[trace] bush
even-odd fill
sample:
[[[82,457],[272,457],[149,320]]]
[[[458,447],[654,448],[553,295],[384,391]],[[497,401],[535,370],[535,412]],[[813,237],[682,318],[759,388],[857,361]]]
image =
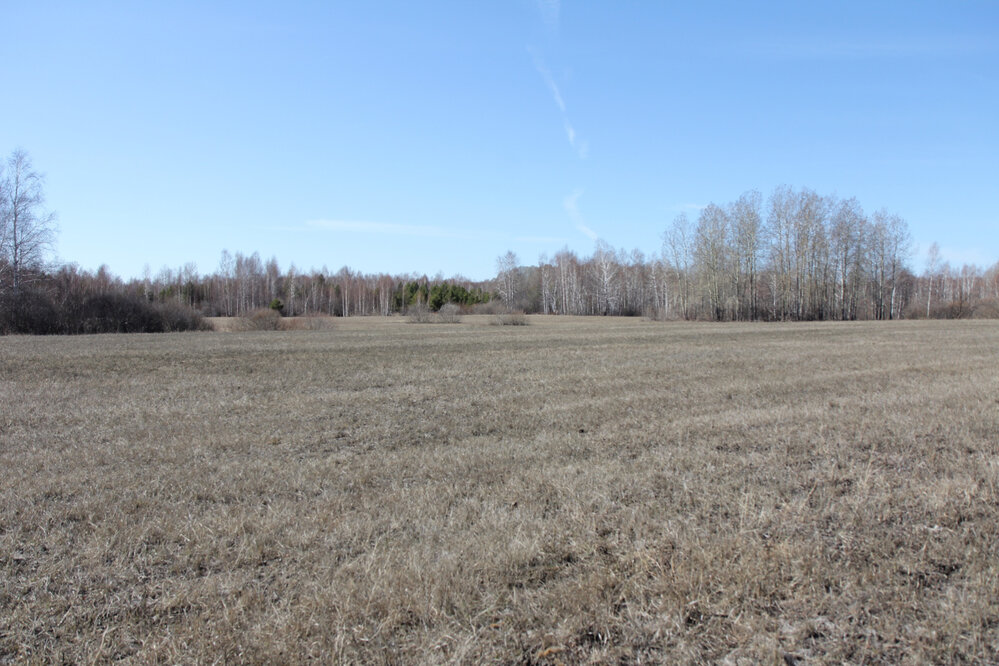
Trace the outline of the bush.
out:
[[[515,311],[507,313],[496,315],[491,322],[495,325],[512,326],[525,326],[529,324],[529,321],[525,313],[521,311]]]
[[[165,330],[178,332],[189,331],[202,331],[211,329],[200,312],[188,307],[172,303],[168,303],[155,306],[162,318]]]
[[[417,323],[421,324],[433,322],[432,314],[427,306],[421,302],[408,307],[406,312],[408,323]]]
[[[407,318],[410,323],[429,324],[455,324],[460,323],[460,307],[453,303],[449,303],[442,306],[438,312],[434,313],[425,304],[419,304],[411,306],[407,311]]]
[[[953,302],[943,303],[932,307],[930,317],[936,319],[961,319],[970,316],[970,309],[963,301],[951,301]]]
[[[108,333],[164,332],[166,328],[163,316],[147,301],[118,294],[100,294],[86,299],[79,310],[78,317],[67,322],[69,329],[73,332],[89,334]]]
[[[999,319],[999,299],[987,299],[978,302],[972,309],[971,317],[975,319]]]
[[[442,306],[439,310],[437,314],[440,323],[449,324],[456,324],[460,323],[461,319],[460,315],[461,311],[460,307],[454,303],[449,303]]]
[[[61,332],[61,324],[59,311],[49,297],[44,292],[29,290],[25,290],[16,298],[11,294],[6,294],[0,297],[0,334],[52,334]]]
[[[477,304],[472,307],[472,313],[478,315],[495,315],[507,313],[509,312],[509,307],[505,304],[498,300],[494,300],[483,303]]]
[[[206,326],[201,314],[188,307],[174,303],[154,304],[141,297],[117,293],[68,298],[58,305],[42,291],[23,291],[16,299],[9,294],[0,300],[0,333],[51,334],[144,333],[205,330]]]
[[[242,317],[243,324],[241,328],[244,330],[255,331],[275,331],[280,329],[281,314],[276,310],[267,308],[262,308],[248,313]]]

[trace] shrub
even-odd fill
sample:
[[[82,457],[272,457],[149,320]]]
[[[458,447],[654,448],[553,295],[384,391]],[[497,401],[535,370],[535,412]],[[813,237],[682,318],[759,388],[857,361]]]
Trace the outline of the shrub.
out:
[[[51,334],[144,333],[175,331],[206,330],[206,325],[201,314],[186,306],[174,303],[154,304],[139,296],[117,293],[109,293],[86,296],[66,297],[58,304],[43,291],[22,291],[16,299],[8,293],[0,301],[0,333]]]
[[[60,332],[61,324],[59,311],[49,297],[41,291],[25,290],[16,298],[10,293],[0,296],[0,334],[51,334]]]
[[[163,330],[180,332],[185,331],[202,331],[211,329],[201,313],[189,307],[173,303],[159,304],[156,307],[163,321]]]
[[[971,317],[977,319],[999,319],[999,299],[987,299],[978,302],[973,308],[971,313]]]
[[[962,301],[953,301],[946,303],[942,303],[931,308],[931,318],[940,319],[961,319],[970,316],[970,308]]]
[[[243,323],[242,329],[252,331],[277,331],[280,327],[281,314],[276,310],[266,308],[262,308],[248,313],[242,317]]]
[[[495,315],[507,313],[509,312],[509,307],[500,301],[496,300],[483,303],[477,304],[472,307],[472,313],[478,315]]]
[[[152,303],[140,297],[121,294],[102,294],[85,299],[76,316],[67,321],[68,332],[95,333],[152,333],[176,331],[193,331],[206,330],[207,326],[201,314],[188,306],[172,302],[164,303]]]
[[[526,315],[523,311],[515,311],[507,313],[496,315],[491,322],[495,325],[512,326],[525,326],[529,324],[529,321]]]
[[[409,323],[431,324],[455,324],[460,323],[460,315],[461,309],[457,304],[449,303],[442,306],[438,312],[434,313],[426,305],[420,304],[409,307],[407,313]]]
[[[454,303],[447,303],[440,308],[437,314],[437,317],[440,323],[449,324],[456,324],[460,323],[461,319],[460,315],[461,311],[460,307]]]
[[[84,300],[75,321],[71,320],[67,322],[70,331],[89,334],[107,333],[164,332],[166,328],[163,317],[152,304],[142,299],[132,298],[122,294],[109,293],[92,296]]]
[[[434,318],[428,307],[422,303],[411,305],[407,310],[407,318],[410,323],[421,323],[419,324],[433,323]]]

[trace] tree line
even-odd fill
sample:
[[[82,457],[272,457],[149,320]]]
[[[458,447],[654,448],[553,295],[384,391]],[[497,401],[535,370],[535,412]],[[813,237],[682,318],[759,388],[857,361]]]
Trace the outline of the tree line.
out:
[[[24,151],[14,151],[0,167],[0,332],[60,333],[186,330],[202,327],[201,316],[245,316],[266,308],[288,316],[387,316],[417,309],[436,311],[451,303],[466,311],[485,308],[547,314],[584,315],[638,315],[661,319],[735,320],[752,321],[895,319],[906,317],[999,317],[999,262],[987,269],[972,265],[954,267],[942,261],[937,244],[930,247],[922,272],[912,269],[912,244],[905,220],[883,209],[867,215],[856,200],[821,195],[807,188],[777,187],[765,200],[759,192],[749,191],[730,204],[705,206],[693,220],[681,213],[663,230],[660,250],[648,257],[638,249],[627,252],[597,240],[593,253],[582,257],[567,248],[526,266],[510,251],[497,259],[495,278],[479,281],[444,276],[369,274],[343,267],[337,271],[281,269],[276,258],[263,261],[258,253],[223,252],[215,272],[200,274],[193,262],[126,280],[114,276],[105,265],[90,273],[71,263],[55,267],[44,262],[55,237],[55,216],[44,209],[43,180]]]
[[[664,230],[660,252],[648,258],[639,250],[624,252],[598,240],[592,256],[582,258],[565,248],[553,257],[542,256],[536,266],[520,266],[515,255],[508,253],[497,260],[496,288],[505,301],[531,312],[580,315],[643,315],[657,318],[726,321],[774,321],[896,319],[906,317],[999,317],[999,262],[987,269],[972,265],[954,267],[940,260],[939,245],[931,245],[923,272],[917,274],[911,265],[913,247],[907,223],[900,216],[882,209],[867,215],[855,198],[824,197],[809,189],[780,186],[765,201],[758,191],[749,191],[730,204],[705,206],[694,221],[682,213]]]
[[[108,284],[107,280],[116,280],[107,273],[101,288],[125,291],[158,302],[176,302],[196,309],[208,316],[241,316],[262,308],[278,309],[285,316],[362,316],[404,313],[416,304],[436,311],[448,303],[469,307],[489,302],[493,296],[489,281],[475,282],[459,276],[447,279],[439,275],[432,278],[414,275],[367,274],[344,267],[333,273],[328,269],[301,271],[292,264],[283,272],[275,256],[263,262],[258,252],[248,254],[223,250],[217,271],[199,276],[195,264],[187,264],[175,270],[166,267],[154,276],[148,274],[141,279]]]
[[[300,271],[292,265],[282,272],[275,257],[263,262],[257,252],[249,255],[224,251],[218,271],[202,275],[191,262],[176,269],[163,268],[156,274],[123,281],[104,266],[92,272],[69,263],[46,271],[32,272],[32,286],[14,297],[8,288],[0,300],[0,332],[31,332],[54,333],[190,330],[198,328],[202,317],[248,317],[261,310],[276,310],[283,316],[362,316],[404,314],[415,308],[436,311],[450,303],[465,309],[489,303],[493,296],[489,282],[476,283],[460,277],[451,278],[361,273],[345,267],[334,273],[327,270]]]

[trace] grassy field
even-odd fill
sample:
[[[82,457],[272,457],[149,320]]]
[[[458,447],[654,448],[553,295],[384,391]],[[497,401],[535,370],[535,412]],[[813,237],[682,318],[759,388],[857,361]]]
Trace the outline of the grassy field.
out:
[[[460,325],[421,326],[394,319],[343,320],[331,330],[160,335],[0,338],[0,662],[191,662],[542,663],[698,662],[753,663],[997,663],[999,653],[999,323],[979,321],[799,324],[671,324],[619,319],[532,318],[530,327],[491,326],[469,317]]]

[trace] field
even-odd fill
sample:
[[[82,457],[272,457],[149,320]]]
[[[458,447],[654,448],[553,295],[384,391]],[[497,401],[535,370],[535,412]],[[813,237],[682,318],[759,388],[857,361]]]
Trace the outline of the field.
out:
[[[471,317],[458,325],[415,325],[398,318],[345,320],[326,330],[109,336],[0,338],[0,662],[194,662],[535,663],[999,663],[999,323],[981,321],[799,324],[675,324],[626,319],[534,318],[528,326],[493,326]]]

